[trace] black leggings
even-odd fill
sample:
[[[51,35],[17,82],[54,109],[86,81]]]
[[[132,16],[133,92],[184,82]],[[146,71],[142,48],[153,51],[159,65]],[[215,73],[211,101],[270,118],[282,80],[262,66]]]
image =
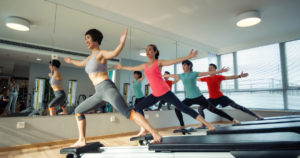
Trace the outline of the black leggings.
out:
[[[141,97],[143,98],[137,98],[136,97],[134,106],[135,108],[137,104],[138,106],[138,103],[142,101],[145,97]]]
[[[168,110],[171,110],[171,104],[166,102],[162,100],[162,101],[159,102],[158,109],[159,111],[162,107],[162,105],[165,105],[163,104],[167,103],[167,105]]]
[[[198,109],[199,113],[200,113],[201,106],[206,108],[210,111],[222,117],[226,118],[231,121],[233,120],[233,118],[223,111],[220,110],[216,108],[210,103],[209,103],[203,95],[200,95],[202,96],[196,98],[190,99],[186,98],[182,103],[188,106],[189,107],[194,104],[196,104],[200,105]],[[184,123],[182,114],[180,109],[175,108],[175,112],[177,116],[181,126],[184,126]],[[203,114],[203,111],[202,112]]]
[[[183,104],[174,94],[173,92],[169,91],[162,96],[156,97],[152,94],[147,97],[144,99],[135,107],[136,111],[144,116],[144,114],[143,109],[147,108],[151,106],[159,101],[163,100],[167,102],[172,104],[181,111],[189,115],[195,119],[196,119],[199,114],[197,112]]]
[[[230,106],[234,108],[242,111],[243,112],[255,117],[256,115],[255,113],[243,106],[237,104],[232,100],[226,96],[221,96],[221,97],[214,99],[209,98],[208,101],[214,105],[215,107],[220,104],[223,107]],[[199,107],[199,114],[204,118],[205,118],[203,110],[205,109],[205,107],[201,107],[203,106]]]

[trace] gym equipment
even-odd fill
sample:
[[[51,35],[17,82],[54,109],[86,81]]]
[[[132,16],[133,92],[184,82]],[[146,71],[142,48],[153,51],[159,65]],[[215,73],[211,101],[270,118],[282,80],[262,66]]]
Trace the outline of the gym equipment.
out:
[[[153,141],[153,136],[150,134],[148,134],[144,137],[134,137],[130,138],[130,141],[138,141],[138,146],[148,145],[149,144],[152,139]]]
[[[149,96],[150,94],[150,85],[148,84],[146,85],[145,86],[145,97]],[[148,108],[145,108],[144,111],[153,111],[153,108],[152,110],[149,106]]]
[[[300,134],[289,132],[278,132],[274,133],[247,134],[229,135],[190,136],[173,136],[163,137],[163,141],[159,143],[151,143],[147,146],[143,146],[137,147],[133,146],[129,147],[95,147],[88,151],[87,147],[78,148],[74,149],[68,148],[68,151],[62,148],[61,153],[70,155],[67,156],[86,158],[98,157],[96,158],[117,157],[127,158],[132,157],[141,157],[145,158],[160,157],[171,158],[178,157],[193,158],[191,157],[230,158],[236,158],[253,157],[257,158],[274,157],[278,157],[278,155],[291,158],[297,158],[300,154]]]
[[[132,96],[132,98],[130,102],[129,101],[129,106],[131,109],[135,109],[135,107],[133,103],[134,101],[135,96]]]
[[[173,133],[181,133],[181,135],[192,134],[189,132],[194,132],[195,130],[195,129],[191,127],[188,127],[184,129],[178,129],[173,131]]]
[[[99,142],[94,142],[92,143],[87,143],[86,146],[78,148],[65,148],[61,150],[60,149],[60,154],[69,154],[65,157],[69,158],[67,157],[76,157],[74,158],[80,157],[79,154],[83,152],[94,150],[101,147],[104,147],[104,145],[103,145]]]
[[[264,117],[264,119],[262,120],[256,119],[256,121],[272,120],[278,119],[282,119],[295,118],[300,118],[300,115],[290,115],[286,116],[282,116],[268,117]]]
[[[123,88],[123,98],[124,98],[126,103],[128,103],[128,102],[130,99],[130,83],[124,83]]]
[[[300,122],[300,117],[296,118],[292,118],[280,119],[270,120],[254,121],[249,121],[241,122],[241,124],[234,124],[231,126],[237,126],[252,125],[267,124],[275,124],[280,123],[295,122]]]
[[[31,100],[32,98],[30,93],[25,93],[25,95],[24,93],[22,97],[24,104],[25,102],[26,107],[27,108],[22,111],[18,113],[13,113],[6,116],[4,117],[23,117],[27,116],[33,112],[35,111],[35,110],[31,104]],[[29,95],[28,99],[29,97],[28,102],[29,103],[27,106],[27,101],[25,101],[25,97],[23,96],[27,96],[28,95]]]
[[[68,83],[68,94],[66,106],[67,106],[67,112],[68,114],[72,114],[74,111],[76,107],[76,101],[77,85],[77,80],[69,80]]]
[[[40,78],[38,77],[36,78],[35,79],[34,94],[33,107],[35,111],[34,111],[29,115],[32,116],[38,114],[41,116],[42,115],[42,111],[44,108],[44,99],[45,83],[45,78]]]
[[[214,129],[216,130],[212,131],[207,131],[207,135],[226,134],[234,134],[253,133],[258,133],[277,132],[293,132],[300,133],[300,122],[291,122],[289,123],[270,124],[253,125],[249,126],[236,126],[218,127]]]

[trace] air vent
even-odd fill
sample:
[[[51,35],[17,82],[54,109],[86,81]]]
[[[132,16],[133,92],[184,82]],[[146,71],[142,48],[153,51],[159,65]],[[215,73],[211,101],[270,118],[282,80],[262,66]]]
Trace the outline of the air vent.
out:
[[[48,47],[38,46],[30,44],[20,43],[21,42],[16,42],[5,40],[0,39],[0,43],[10,45],[21,47],[33,49],[47,51],[60,53],[65,54],[80,56],[87,57],[88,55],[86,54],[74,52],[68,51],[57,49],[50,48]],[[114,61],[119,62],[119,59],[109,59],[110,61]]]

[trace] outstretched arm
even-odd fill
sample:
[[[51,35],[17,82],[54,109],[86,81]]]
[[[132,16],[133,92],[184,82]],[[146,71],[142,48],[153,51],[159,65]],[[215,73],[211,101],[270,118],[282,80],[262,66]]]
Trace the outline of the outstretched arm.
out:
[[[199,72],[199,73],[198,77],[210,75],[214,75],[220,73],[227,72],[231,69],[227,67],[228,68],[223,67],[221,70],[212,72]]]
[[[145,76],[143,74],[142,78],[141,77],[138,81],[138,83],[141,83],[142,80],[144,80]]]
[[[242,78],[243,76],[243,78],[248,76],[250,74],[246,73],[243,73],[243,72],[239,75],[225,76],[225,80],[235,79]]]
[[[177,84],[175,83],[179,82],[179,79],[174,80],[176,81],[172,81],[172,84]]]
[[[103,57],[106,59],[111,59],[118,56],[122,50],[125,45],[125,43],[127,35],[128,30],[126,29],[124,33],[122,35],[120,39],[120,43],[117,48],[113,51],[109,51],[105,50],[102,51]]]
[[[64,58],[64,59],[66,63],[70,63],[75,65],[79,67],[84,67],[86,64],[88,60],[88,58],[86,58],[86,59],[81,61],[77,60],[74,60],[70,58],[72,57],[68,57]]]
[[[162,77],[169,77],[174,78],[178,80],[177,83],[180,79],[179,80],[179,75],[177,74],[168,74],[166,75],[162,75]]]
[[[145,64],[142,64],[138,66],[133,67],[131,66],[123,66],[119,61],[119,64],[117,64],[114,66],[116,70],[117,69],[122,69],[132,71],[143,71],[145,68]]]
[[[159,64],[160,67],[165,66],[173,65],[173,64],[187,60],[191,58],[193,58],[197,56],[198,52],[198,51],[197,49],[194,53],[193,50],[194,49],[192,49],[189,55],[185,57],[178,58],[173,60],[159,60],[158,64]]]

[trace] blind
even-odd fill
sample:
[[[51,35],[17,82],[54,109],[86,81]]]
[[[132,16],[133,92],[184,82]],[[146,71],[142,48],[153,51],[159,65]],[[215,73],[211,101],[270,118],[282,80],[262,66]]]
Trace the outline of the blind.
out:
[[[300,40],[298,40],[296,41],[287,42],[286,45],[286,59],[287,63],[288,81],[288,85],[291,86],[300,86],[300,73],[299,69],[300,55]]]
[[[223,67],[226,66],[224,67],[229,67],[230,69],[231,70],[225,73],[223,73],[220,75],[229,76],[234,75],[234,66],[233,57],[233,53],[231,53],[227,54],[221,55],[221,67],[217,69],[219,70]],[[226,81],[222,81],[222,89],[232,89],[236,88],[234,86],[234,80],[224,80]]]
[[[259,89],[264,88],[282,88],[281,64],[280,58],[280,54],[279,43],[253,48],[240,51],[237,51],[237,63],[238,73],[244,72],[249,73],[249,77],[242,79],[238,79],[238,83],[239,89],[251,89],[255,88]]]

